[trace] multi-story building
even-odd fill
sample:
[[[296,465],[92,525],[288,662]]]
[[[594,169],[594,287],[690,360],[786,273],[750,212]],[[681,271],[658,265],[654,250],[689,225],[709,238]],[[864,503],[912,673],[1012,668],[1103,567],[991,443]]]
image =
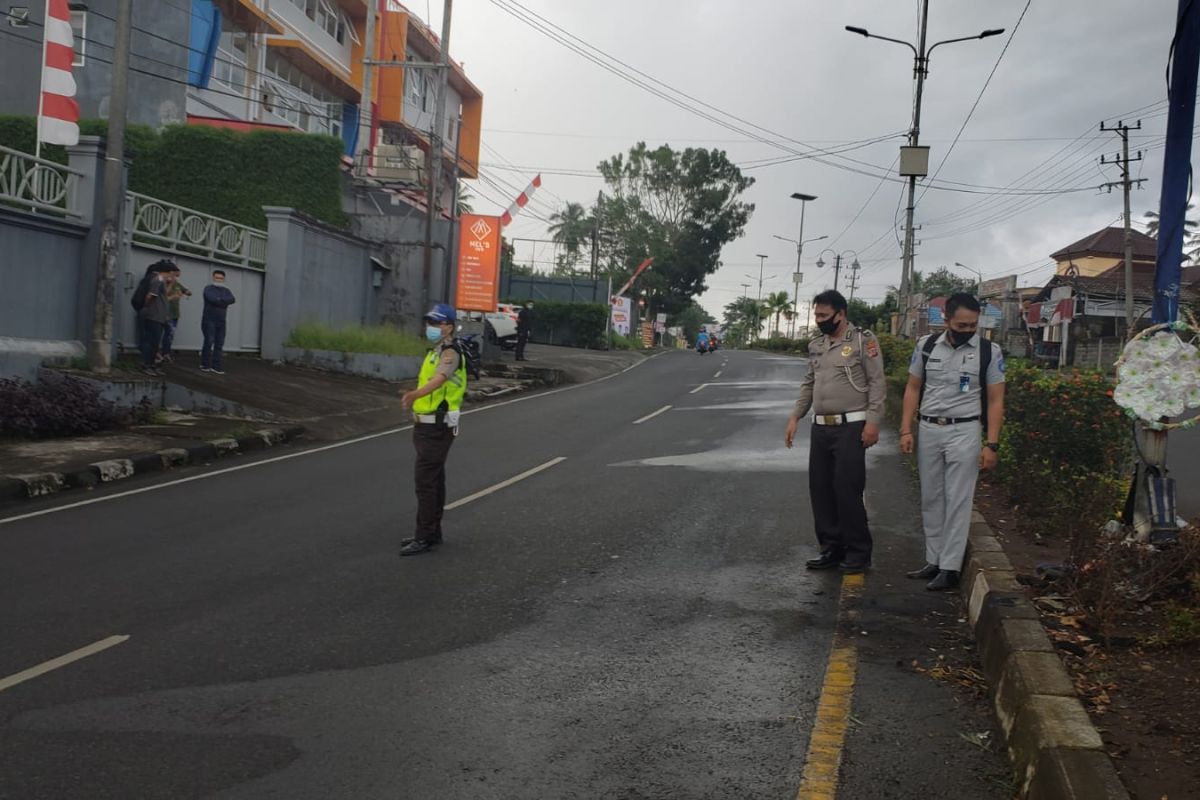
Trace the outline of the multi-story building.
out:
[[[128,120],[157,127],[183,123],[245,129],[259,128],[297,130],[342,138],[348,156],[358,155],[360,130],[369,131],[369,145],[382,144],[383,153],[360,164],[359,174],[371,176],[421,208],[424,162],[433,123],[436,71],[425,66],[403,67],[404,63],[428,64],[436,60],[438,41],[427,25],[395,0],[134,0]],[[8,113],[36,115],[45,0],[0,0],[0,106]],[[107,116],[117,0],[71,2],[77,56],[75,69],[81,113],[86,119]],[[483,97],[458,64],[452,64],[446,100],[443,163],[448,174],[477,178]],[[363,93],[368,68],[372,71],[372,115],[365,108]],[[367,17],[374,13],[374,48],[366,48]],[[438,201],[443,210],[450,204],[445,191]]]

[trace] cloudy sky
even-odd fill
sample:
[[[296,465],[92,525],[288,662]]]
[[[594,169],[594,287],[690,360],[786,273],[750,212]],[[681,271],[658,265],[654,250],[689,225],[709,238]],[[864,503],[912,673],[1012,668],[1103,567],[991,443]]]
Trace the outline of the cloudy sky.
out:
[[[767,254],[764,291],[791,289],[795,247],[773,236],[798,237],[800,203],[788,197],[795,190],[818,196],[808,207],[804,238],[829,237],[804,249],[802,298],[833,284],[832,269],[814,266],[822,247],[857,252],[862,267],[858,295],[875,302],[899,279],[903,184],[894,176],[900,136],[831,156],[794,159],[817,148],[832,152],[905,131],[910,124],[913,91],[911,51],[902,46],[846,33],[848,23],[889,37],[916,41],[918,1],[891,0],[741,0],[457,0],[450,49],[485,95],[483,177],[473,188],[477,211],[498,212],[540,170],[545,184],[528,211],[509,228],[510,237],[547,238],[543,219],[568,200],[590,204],[602,186],[595,164],[635,143],[722,148],[757,181],[746,196],[757,207],[743,238],[729,245],[701,303],[715,315],[748,284],[757,292],[758,253]],[[1149,180],[1133,199],[1135,221],[1157,204],[1166,118],[1164,73],[1176,7],[1176,0],[930,0],[929,42],[1004,27],[1005,35],[941,47],[933,53],[923,106],[922,143],[931,146],[931,172],[948,156],[928,194],[919,188],[917,269],[928,270],[962,261],[989,278],[1019,273],[1022,285],[1037,284],[1053,272],[1047,254],[1121,217],[1121,195],[1097,192],[1097,185],[1120,178],[1117,168],[1099,163],[1119,150],[1119,138],[1099,131],[1100,121],[1143,120],[1132,147],[1149,151],[1133,172]],[[684,110],[590,61],[513,15],[530,12],[561,28],[598,59],[616,59],[656,81],[656,89],[701,113]],[[409,7],[441,29],[441,1],[410,0]],[[518,257],[552,262],[552,247],[518,241]],[[952,151],[951,146],[977,99],[978,104]]]

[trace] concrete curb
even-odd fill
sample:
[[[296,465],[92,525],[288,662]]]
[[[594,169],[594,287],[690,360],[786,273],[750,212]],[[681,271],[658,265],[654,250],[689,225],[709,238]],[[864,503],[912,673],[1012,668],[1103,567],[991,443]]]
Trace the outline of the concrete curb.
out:
[[[1129,796],[1105,750],[1100,736],[1076,694],[1073,683],[1044,630],[1038,613],[1025,595],[1007,555],[982,516],[975,512],[970,531],[969,544],[960,590],[968,610],[968,618],[979,646],[984,673],[992,689],[994,709],[1005,735],[1010,757],[1020,782],[1020,797],[1034,800],[1129,800]]]
[[[238,438],[226,438],[197,443],[178,448],[169,448],[153,452],[135,454],[125,458],[111,459],[53,472],[22,475],[0,476],[0,506],[49,495],[70,488],[90,488],[102,483],[108,483],[184,465],[206,463],[223,456],[252,452],[284,443],[301,435],[305,431],[301,425],[276,428],[266,428]]]

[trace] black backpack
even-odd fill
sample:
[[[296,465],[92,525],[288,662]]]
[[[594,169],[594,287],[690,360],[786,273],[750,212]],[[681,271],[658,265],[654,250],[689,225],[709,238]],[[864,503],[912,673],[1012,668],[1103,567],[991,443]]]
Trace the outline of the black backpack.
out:
[[[131,298],[131,304],[134,310],[140,311],[144,308],[151,280],[155,273],[150,273],[143,277],[136,289]]]
[[[482,359],[479,343],[474,337],[464,339],[456,338],[452,341],[451,346],[465,362],[466,371],[469,378],[477,380],[481,377]]]
[[[981,412],[980,417],[983,430],[986,436],[988,421],[987,376],[992,357],[992,342],[980,336],[979,383],[981,390]],[[922,361],[923,373],[928,374],[925,368],[940,335],[930,333],[922,347]],[[923,398],[926,382],[923,378],[918,406],[918,413]]]

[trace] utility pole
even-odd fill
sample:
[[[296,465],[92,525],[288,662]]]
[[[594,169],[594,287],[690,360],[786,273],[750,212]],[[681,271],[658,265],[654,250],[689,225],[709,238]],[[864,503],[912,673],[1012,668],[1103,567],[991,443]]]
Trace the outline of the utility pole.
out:
[[[905,237],[902,258],[902,271],[900,291],[903,305],[903,315],[904,327],[901,331],[902,336],[908,336],[907,325],[911,278],[914,266],[914,232],[915,194],[918,174],[911,174],[908,178],[908,200],[906,210]],[[913,119],[909,137],[909,146],[915,148],[919,146],[920,122],[922,106],[924,80],[928,71],[926,50],[929,4],[928,0],[922,0],[921,20],[918,37],[918,47],[914,69],[916,83]]]
[[[127,118],[128,91],[132,22],[132,0],[118,0],[112,64],[112,84],[109,102],[109,121],[106,139],[103,194],[103,217],[100,242],[100,261],[95,290],[92,334],[88,350],[89,365],[97,372],[105,373],[111,370],[116,267],[121,244],[120,219],[124,194],[124,143]]]
[[[599,190],[595,208],[593,212],[593,222],[591,238],[591,276],[593,280],[597,279],[599,266],[599,217],[600,209],[603,197],[603,192]]]
[[[855,296],[855,292],[858,287],[859,272],[861,267],[857,259],[851,266],[850,289],[849,301],[852,302]]]
[[[1118,164],[1123,172],[1121,181],[1103,185],[1111,192],[1115,186],[1123,187],[1124,203],[1125,316],[1126,326],[1126,336],[1131,335],[1134,327],[1133,248],[1130,193],[1133,186],[1140,186],[1145,179],[1131,180],[1130,164],[1141,161],[1143,157],[1140,150],[1132,159],[1129,152],[1129,131],[1141,129],[1141,120],[1132,128],[1121,121],[1113,128],[1102,123],[1099,129],[1103,132],[1116,132],[1122,140],[1122,153],[1115,156],[1110,160],[1106,157],[1101,158],[1101,165]]]
[[[428,160],[429,164],[425,242],[423,269],[423,308],[428,308],[431,301],[432,266],[433,260],[433,227],[438,205],[438,195],[443,149],[442,142],[445,124],[446,92],[449,74],[449,53],[452,9],[452,0],[444,0],[442,32],[439,48],[437,89],[435,99],[434,121],[430,134]],[[444,267],[449,270],[449,258],[447,253]]]
[[[761,254],[755,254],[760,260],[760,270],[758,278],[758,292],[755,310],[755,329],[754,338],[758,340],[761,330],[761,321],[760,316],[761,312],[762,290],[764,280],[763,275],[765,260],[768,256]],[[753,276],[747,275],[747,277],[753,278]],[[772,275],[772,279],[776,276]]]
[[[901,174],[908,177],[908,195],[900,295],[904,323],[901,335],[908,336],[907,324],[914,256],[914,216],[916,199],[915,194],[917,180],[928,173],[928,148],[920,150],[919,141],[924,81],[928,74],[929,59],[934,49],[941,45],[1001,35],[1005,29],[990,29],[973,36],[959,37],[940,41],[927,48],[929,0],[921,0],[920,19],[917,45],[901,40],[869,33],[865,28],[846,26],[847,31],[860,35],[904,45],[914,53],[914,75],[916,82],[913,118],[907,147],[901,148]]]
[[[370,165],[370,158],[374,142],[370,140],[374,122],[373,115],[374,79],[375,70],[376,18],[378,4],[369,1],[365,30],[365,40],[363,44],[363,86],[362,103],[359,109],[359,128],[357,138],[357,150],[355,168],[357,174],[366,175]]]

